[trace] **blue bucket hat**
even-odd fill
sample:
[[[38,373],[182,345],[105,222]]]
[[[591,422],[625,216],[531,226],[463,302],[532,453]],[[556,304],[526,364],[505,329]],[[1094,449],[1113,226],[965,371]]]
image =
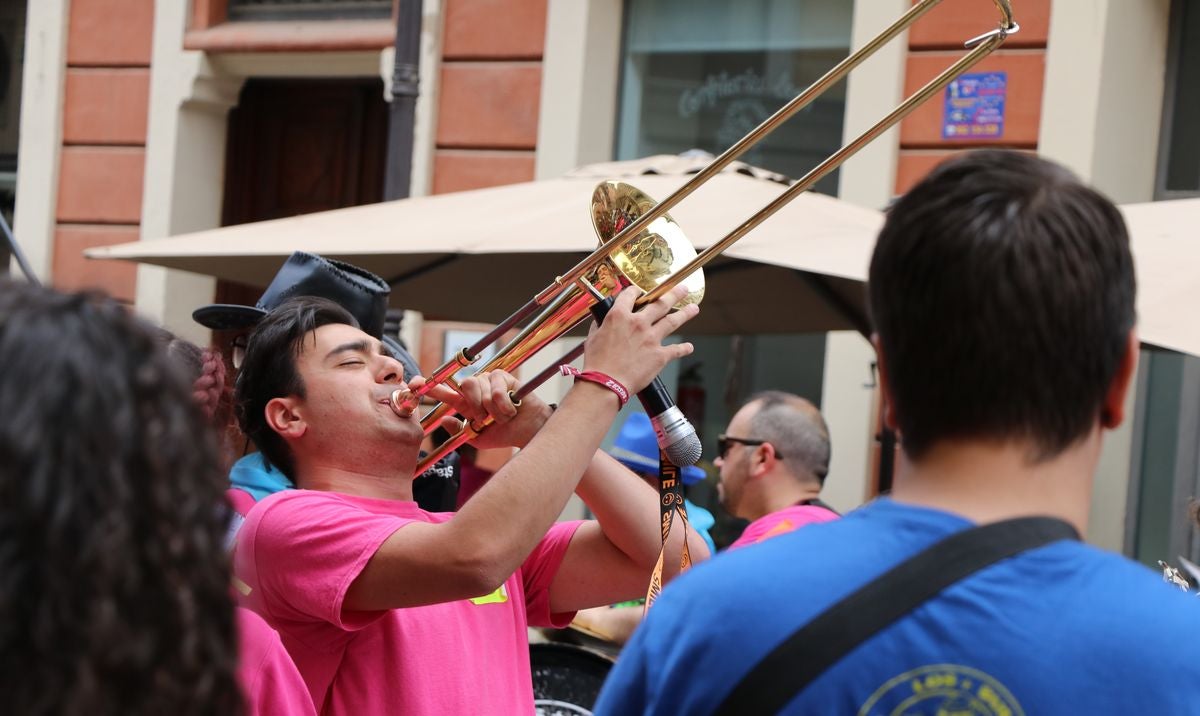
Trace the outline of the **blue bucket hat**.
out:
[[[649,416],[641,412],[631,414],[624,424],[608,453],[634,472],[641,474],[657,475],[660,469],[659,448],[656,435]],[[700,468],[692,465],[680,468],[683,485],[690,485],[704,480],[707,474]]]

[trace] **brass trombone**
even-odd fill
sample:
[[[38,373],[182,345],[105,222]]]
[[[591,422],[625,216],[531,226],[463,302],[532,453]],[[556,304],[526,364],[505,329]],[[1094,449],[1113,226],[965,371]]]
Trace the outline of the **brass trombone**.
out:
[[[1020,29],[1012,15],[1010,0],[991,0],[1001,14],[999,26],[964,43],[969,52],[896,107],[891,113],[820,163],[778,197],[698,255],[667,212],[922,17],[943,0],[921,0],[884,31],[833,68],[719,156],[668,197],[657,203],[631,186],[618,182],[601,182],[592,197],[593,223],[600,241],[599,248],[553,282],[494,329],[435,371],[420,390],[404,393],[396,403],[399,410],[415,410],[422,396],[434,385],[445,384],[457,389],[453,375],[461,368],[474,364],[482,351],[535,313],[539,315],[479,370],[513,370],[546,345],[589,317],[591,307],[625,285],[637,285],[644,293],[638,305],[653,301],[685,281],[690,291],[682,303],[698,302],[703,294],[702,267],[895,124],[997,48]],[[418,475],[442,457],[473,438],[491,422],[489,418],[478,425],[465,424],[460,432],[424,458],[417,466]],[[442,403],[421,419],[427,435],[451,409]],[[514,397],[519,399],[554,374],[551,368],[526,382]],[[562,359],[566,363],[580,355],[581,347]]]

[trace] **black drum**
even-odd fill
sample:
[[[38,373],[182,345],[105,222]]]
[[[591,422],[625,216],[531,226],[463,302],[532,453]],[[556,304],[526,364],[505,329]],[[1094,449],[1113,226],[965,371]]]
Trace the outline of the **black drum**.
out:
[[[530,643],[530,654],[535,710],[537,716],[591,716],[594,705],[604,681],[614,662],[610,656],[576,645],[560,643]]]

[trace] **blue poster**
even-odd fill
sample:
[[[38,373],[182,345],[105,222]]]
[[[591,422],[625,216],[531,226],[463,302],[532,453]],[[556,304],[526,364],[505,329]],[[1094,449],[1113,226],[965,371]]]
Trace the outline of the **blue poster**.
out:
[[[948,85],[945,91],[945,98],[942,139],[985,139],[1003,137],[1006,88],[1006,72],[963,74]]]

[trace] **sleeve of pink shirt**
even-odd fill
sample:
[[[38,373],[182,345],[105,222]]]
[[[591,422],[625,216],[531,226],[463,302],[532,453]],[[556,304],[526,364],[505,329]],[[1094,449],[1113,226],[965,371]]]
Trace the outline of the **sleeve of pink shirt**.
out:
[[[315,716],[316,712],[307,687],[277,634],[258,615],[247,609],[237,608],[236,613],[238,627],[239,653],[238,677],[245,701],[247,716]]]
[[[526,559],[520,570],[525,592],[527,622],[532,626],[548,626],[563,628],[572,622],[576,612],[550,613],[550,588],[564,557],[571,540],[582,521],[556,522]]]
[[[401,517],[373,514],[343,503],[335,497],[308,493],[292,495],[263,503],[252,513],[242,531],[254,529],[253,546],[259,586],[265,593],[275,618],[294,620],[322,620],[348,631],[361,629],[378,619],[384,612],[344,612],[343,605],[348,589],[384,541],[398,529],[411,521]]]

